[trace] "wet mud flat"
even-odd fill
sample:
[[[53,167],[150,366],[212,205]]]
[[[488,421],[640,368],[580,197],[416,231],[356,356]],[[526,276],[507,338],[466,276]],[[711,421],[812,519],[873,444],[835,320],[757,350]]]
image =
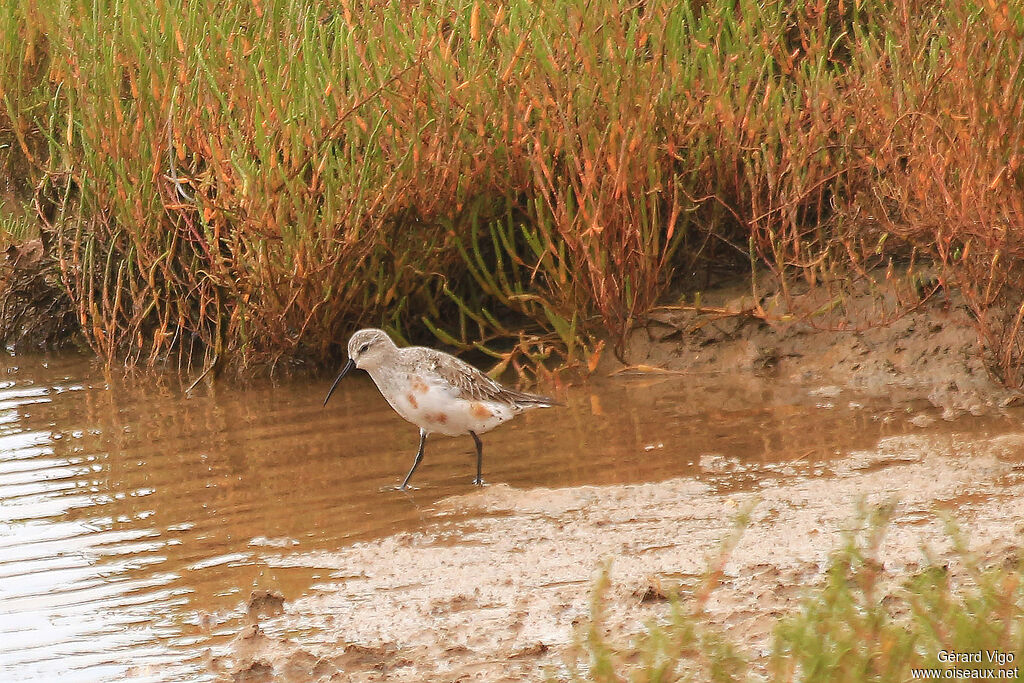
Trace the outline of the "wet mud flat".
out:
[[[1024,519],[1024,432],[990,437],[952,433],[885,437],[877,446],[813,468],[791,465],[761,466],[757,483],[733,491],[719,484],[746,465],[734,459],[706,457],[702,475],[657,483],[520,490],[503,484],[440,501],[432,527],[360,543],[309,559],[315,566],[334,566],[330,578],[271,618],[255,620],[210,666],[224,678],[281,676],[295,680],[542,680],[561,671],[580,624],[586,624],[598,569],[610,561],[607,624],[620,635],[637,632],[647,620],[666,615],[662,586],[682,586],[682,597],[696,585],[735,526],[738,511],[752,504],[751,521],[725,566],[723,578],[705,603],[709,623],[721,626],[752,662],[767,661],[769,637],[780,616],[796,608],[809,587],[821,582],[828,558],[857,519],[860,504],[895,504],[893,519],[878,556],[888,578],[907,576],[925,563],[925,551],[939,559],[954,557],[942,510],[950,511],[967,534],[971,549],[988,558],[1012,553]],[[279,633],[310,627],[316,634],[289,638]]]

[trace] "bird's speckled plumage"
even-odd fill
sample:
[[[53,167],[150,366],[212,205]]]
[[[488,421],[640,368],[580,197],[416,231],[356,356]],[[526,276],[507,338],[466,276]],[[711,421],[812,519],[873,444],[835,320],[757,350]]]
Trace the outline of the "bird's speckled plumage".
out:
[[[557,401],[544,396],[509,389],[460,359],[440,351],[424,347],[397,347],[383,330],[369,328],[353,333],[348,345],[349,361],[328,394],[328,399],[341,378],[354,366],[367,371],[386,400],[399,415],[420,428],[421,436],[420,449],[412,469],[406,479],[406,485],[422,456],[423,446],[428,435],[436,433],[452,436],[470,434],[476,440],[478,457],[478,474],[476,483],[482,483],[480,477],[481,445],[478,436],[491,430],[527,409],[559,405]]]

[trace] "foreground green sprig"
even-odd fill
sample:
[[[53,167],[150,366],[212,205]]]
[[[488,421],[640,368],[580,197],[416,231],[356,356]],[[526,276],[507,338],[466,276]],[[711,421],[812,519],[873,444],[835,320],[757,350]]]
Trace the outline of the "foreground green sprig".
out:
[[[809,588],[797,611],[781,617],[775,627],[771,656],[760,662],[745,655],[723,628],[714,624],[703,608],[704,590],[671,592],[667,617],[650,623],[645,631],[625,643],[608,635],[605,601],[609,585],[607,566],[595,588],[590,620],[583,628],[579,646],[569,664],[571,681],[717,681],[830,682],[834,681],[900,683],[913,679],[913,670],[929,670],[942,679],[945,670],[1018,671],[1024,652],[1024,567],[1019,560],[983,562],[966,547],[960,533],[950,523],[955,555],[942,561],[933,558],[907,577],[887,576],[878,552],[891,521],[891,506],[865,512],[830,559],[822,583]],[[965,653],[981,661],[957,662],[949,653]],[[728,557],[727,548],[719,556]]]

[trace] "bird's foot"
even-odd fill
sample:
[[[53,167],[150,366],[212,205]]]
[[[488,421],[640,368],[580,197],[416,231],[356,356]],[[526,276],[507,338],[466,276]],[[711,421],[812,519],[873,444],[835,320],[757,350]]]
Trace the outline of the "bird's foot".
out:
[[[419,490],[417,487],[406,484],[401,484],[390,488],[397,491],[408,492]]]
[[[486,482],[480,477],[476,477],[475,479],[474,477],[473,484],[476,486],[485,486]]]

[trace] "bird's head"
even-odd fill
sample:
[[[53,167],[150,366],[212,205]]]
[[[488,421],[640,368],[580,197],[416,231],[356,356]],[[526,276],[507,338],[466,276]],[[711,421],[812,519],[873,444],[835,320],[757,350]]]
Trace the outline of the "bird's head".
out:
[[[348,344],[348,361],[334,382],[325,399],[324,404],[325,406],[341,379],[354,367],[371,371],[385,363],[390,353],[397,348],[388,335],[383,330],[372,328],[367,328],[355,332],[351,337]]]
[[[355,367],[366,370],[372,370],[381,365],[386,359],[389,353],[396,348],[389,336],[383,330],[370,328],[361,330],[353,334],[348,343],[348,354],[350,361],[354,363]]]

